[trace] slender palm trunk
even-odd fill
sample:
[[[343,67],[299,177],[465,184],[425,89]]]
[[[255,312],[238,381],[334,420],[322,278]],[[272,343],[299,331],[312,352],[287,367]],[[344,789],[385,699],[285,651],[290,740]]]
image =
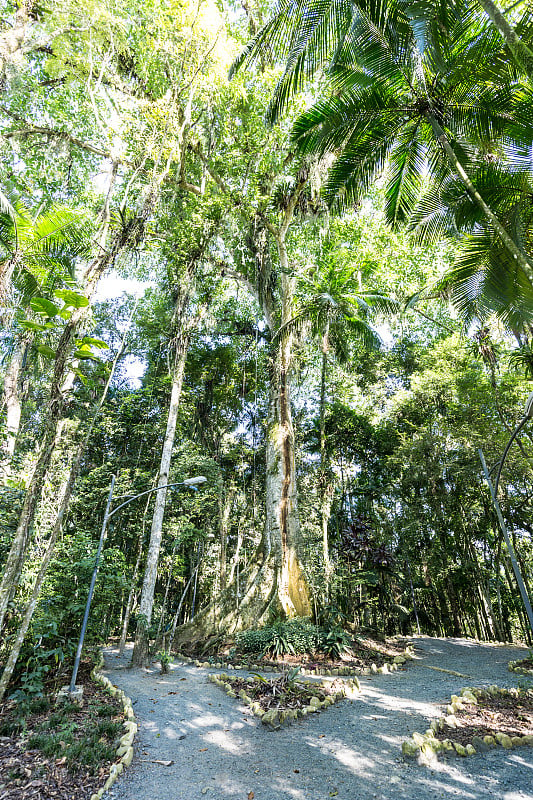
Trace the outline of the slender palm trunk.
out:
[[[321,378],[319,419],[320,431],[320,479],[319,483],[321,528],[322,532],[322,542],[324,569],[325,590],[326,598],[329,597],[332,570],[329,549],[328,527],[333,495],[332,477],[328,462],[326,448],[325,420],[326,404],[326,386],[329,325],[324,332],[322,338]]]
[[[453,170],[459,177],[472,199],[492,225],[510,255],[520,266],[530,279],[533,274],[533,266],[504,228],[495,214],[476,189],[474,185],[455,153],[447,135],[433,115],[428,113],[428,119],[432,126],[437,139],[444,151],[449,163]]]
[[[477,0],[493,24],[498,30],[502,36],[515,62],[518,66],[528,77],[533,78],[533,53],[530,49],[520,38],[513,27],[509,23],[500,9],[492,0]]]

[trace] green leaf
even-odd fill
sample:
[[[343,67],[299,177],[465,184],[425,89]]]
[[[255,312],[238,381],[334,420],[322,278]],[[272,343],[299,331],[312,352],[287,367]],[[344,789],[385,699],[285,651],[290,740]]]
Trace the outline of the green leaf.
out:
[[[36,297],[31,299],[30,304],[31,309],[36,313],[44,315],[50,318],[56,316],[59,312],[59,308],[53,303],[45,298],[41,297]]]
[[[47,358],[54,359],[56,355],[56,353],[52,348],[45,344],[39,344],[35,346],[39,353]]]
[[[89,382],[88,378],[83,373],[79,368],[71,367],[71,371],[80,379],[84,386],[87,386]]]
[[[74,351],[73,357],[77,359],[100,361],[99,357],[93,354],[90,350],[82,348]]]
[[[33,331],[38,332],[42,332],[50,328],[50,325],[37,323],[26,319],[22,319],[19,324],[22,328]]]
[[[80,344],[85,345],[92,346],[101,349],[109,349],[109,345],[101,339],[94,338],[89,336],[85,336],[80,340]]]
[[[70,290],[56,290],[54,293],[56,297],[64,301],[65,305],[70,307],[77,308],[87,307],[89,304],[89,300],[83,295],[77,292]]]

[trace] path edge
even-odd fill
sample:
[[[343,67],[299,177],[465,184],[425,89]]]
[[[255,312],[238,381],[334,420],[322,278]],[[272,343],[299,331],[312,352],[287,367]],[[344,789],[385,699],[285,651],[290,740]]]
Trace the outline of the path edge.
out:
[[[133,742],[138,729],[133,710],[131,699],[121,690],[112,683],[101,671],[105,666],[104,651],[100,649],[97,661],[91,672],[91,678],[105,689],[122,703],[125,718],[123,725],[125,732],[121,739],[116,755],[120,757],[120,761],[111,765],[108,777],[103,787],[91,795],[90,800],[100,800],[105,792],[111,788],[125,768],[131,765],[133,757]]]

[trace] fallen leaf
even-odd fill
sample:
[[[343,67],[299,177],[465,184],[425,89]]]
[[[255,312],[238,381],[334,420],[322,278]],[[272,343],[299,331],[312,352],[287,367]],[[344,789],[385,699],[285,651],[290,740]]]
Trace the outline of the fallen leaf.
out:
[[[169,690],[168,695],[176,695],[179,693],[176,691],[170,691]]]
[[[294,773],[298,774],[300,771],[299,769],[294,769]]]
[[[338,795],[338,791],[336,790],[329,793],[330,798],[331,797],[334,797]]]
[[[247,800],[254,800],[255,795],[253,791],[250,791],[248,794],[248,796]]]
[[[159,764],[165,766],[169,766],[175,763],[174,762],[173,760],[159,760],[155,759],[157,760],[152,760],[151,763]]]
[[[325,738],[325,736],[326,735],[322,734],[317,738]]]
[[[180,679],[180,681],[184,681],[187,679],[184,677]]]
[[[208,750],[208,748],[202,748],[198,751],[200,752],[204,752]]]

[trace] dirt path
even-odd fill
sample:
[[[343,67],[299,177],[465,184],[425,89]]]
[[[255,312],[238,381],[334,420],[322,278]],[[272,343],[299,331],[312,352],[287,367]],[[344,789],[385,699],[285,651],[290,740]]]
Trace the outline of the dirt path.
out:
[[[260,721],[206,680],[209,671],[186,665],[175,666],[168,676],[160,676],[156,670],[126,670],[113,649],[106,652],[107,676],[132,698],[140,727],[133,765],[104,797],[115,800],[248,800],[323,800],[426,800],[455,797],[468,799],[533,800],[533,748],[505,751],[500,748],[466,759],[441,760],[433,770],[401,759],[401,742],[414,731],[425,731],[431,719],[438,717],[451,695],[466,685],[516,685],[519,677],[507,671],[507,661],[521,657],[526,651],[515,648],[480,644],[462,639],[437,639],[418,637],[414,639],[416,658],[405,671],[361,679],[361,699],[339,703],[321,714],[308,717],[278,731],[267,730]],[[155,759],[174,762],[169,766],[153,763]],[[460,677],[440,670],[451,670],[466,676]]]

